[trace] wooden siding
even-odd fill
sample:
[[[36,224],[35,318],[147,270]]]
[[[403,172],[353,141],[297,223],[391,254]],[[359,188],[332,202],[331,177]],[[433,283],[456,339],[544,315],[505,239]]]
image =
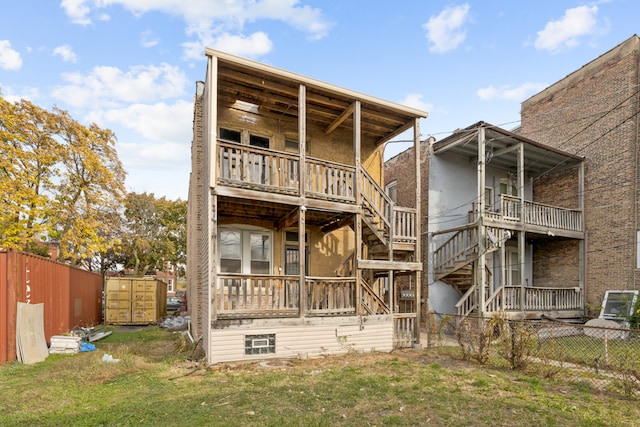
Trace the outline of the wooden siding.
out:
[[[334,317],[306,319],[275,319],[243,320],[241,324],[236,324],[220,329],[212,329],[211,336],[210,363],[217,363],[231,361],[277,358],[306,358],[342,354],[352,351],[375,351],[390,352],[393,348],[393,324],[391,316],[370,316],[364,317],[354,316],[352,317]],[[261,335],[264,334],[276,334],[276,352],[271,354],[245,355],[245,335]]]

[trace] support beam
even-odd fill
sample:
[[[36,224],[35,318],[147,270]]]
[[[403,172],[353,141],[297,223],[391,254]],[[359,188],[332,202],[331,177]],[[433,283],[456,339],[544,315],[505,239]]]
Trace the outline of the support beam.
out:
[[[327,135],[331,133],[336,129],[353,113],[355,105],[355,101],[347,107],[327,128],[325,132]]]
[[[361,103],[357,99],[353,104],[353,140],[354,162],[356,175],[354,192],[356,197],[356,205],[359,209],[362,205],[362,197],[361,190],[362,186],[361,157]],[[362,216],[360,208],[358,212],[354,217],[355,243],[355,255],[357,263],[362,259]],[[362,315],[362,310],[361,304],[362,298],[362,291],[361,287],[362,273],[361,269],[356,263],[356,269],[355,273],[356,279],[356,315]]]
[[[476,274],[477,280],[476,284],[478,293],[478,315],[483,316],[485,311],[484,309],[486,296],[485,295],[485,289],[486,273],[485,269],[486,263],[486,252],[485,227],[482,220],[478,222],[477,239],[478,237],[478,257],[476,269]],[[482,218],[485,214],[485,181],[486,177],[485,164],[485,130],[484,126],[480,126],[478,132],[478,138],[477,142],[478,150],[477,179],[478,186],[477,191],[479,217]]]
[[[297,222],[298,218],[298,211],[300,211],[296,208],[291,211],[283,218],[278,221],[277,220],[276,229],[278,231],[280,231],[291,226]]]
[[[415,226],[417,239],[414,252],[414,259],[421,263],[422,259],[422,239],[421,224],[422,220],[421,207],[422,200],[421,191],[422,187],[421,170],[421,152],[420,129],[420,118],[414,118],[414,132],[413,136],[414,142],[414,162],[416,186],[415,191],[415,196],[416,222]],[[421,315],[422,309],[421,303],[422,297],[422,289],[421,272],[416,272],[415,277],[415,304],[416,310],[415,335],[415,340],[416,346],[420,346]]]

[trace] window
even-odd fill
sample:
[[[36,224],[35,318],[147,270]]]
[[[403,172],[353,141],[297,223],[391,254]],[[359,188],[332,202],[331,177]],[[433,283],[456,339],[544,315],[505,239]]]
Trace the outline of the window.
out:
[[[518,196],[518,191],[517,187],[513,181],[513,180],[504,178],[500,180],[500,192],[501,196],[503,194],[513,196]]]
[[[224,128],[220,128],[220,139],[226,141],[230,142],[241,143],[241,132],[237,130],[228,129]]]
[[[494,202],[494,196],[493,198],[494,191],[492,187],[485,187],[485,196],[484,194],[485,199],[484,201],[486,210],[492,210]]]
[[[252,134],[250,134],[249,139],[249,145],[261,148],[266,148],[268,149],[270,144],[268,143],[270,142],[268,137],[261,136]]]
[[[167,280],[168,288],[168,292],[173,292],[174,288],[173,290],[173,279],[169,279]]]
[[[506,249],[506,264],[507,275],[506,280],[508,286],[520,286],[520,269],[521,267],[518,255],[518,248],[508,247]]]
[[[233,229],[221,229],[219,235],[220,271],[224,273],[252,274],[265,275],[271,274],[272,246],[272,241],[271,234],[265,231]]]
[[[249,355],[272,354],[276,353],[276,343],[275,334],[263,334],[259,335],[245,335],[245,355]]]
[[[300,252],[298,242],[298,232],[287,231],[285,235],[286,242],[285,247],[285,275],[299,275],[300,271],[299,267],[300,263]],[[305,276],[309,274],[309,255],[308,248],[305,244]],[[305,243],[307,242],[307,236],[305,233]]]
[[[397,203],[397,181],[394,181],[386,185],[385,190],[386,193],[394,203]]]

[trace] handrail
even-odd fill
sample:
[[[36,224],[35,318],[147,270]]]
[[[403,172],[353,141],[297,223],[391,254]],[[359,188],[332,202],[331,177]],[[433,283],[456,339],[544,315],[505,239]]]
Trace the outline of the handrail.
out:
[[[456,262],[465,261],[468,255],[476,254],[478,245],[476,228],[465,228],[455,233],[443,244],[434,252],[434,272],[439,273],[444,272],[446,268],[450,268],[454,267]]]
[[[367,282],[367,281],[361,278],[361,289],[364,291],[362,295],[362,304],[366,311],[370,314],[389,314],[390,310],[389,307],[379,295],[374,292],[374,291]]]
[[[455,305],[457,311],[457,315],[463,317],[469,315],[473,310],[477,308],[477,287],[474,283],[467,291],[459,300]]]
[[[374,215],[375,219],[383,223],[383,228],[389,230],[391,229],[391,223],[390,219],[391,213],[391,208],[394,204],[391,199],[371,176],[365,168],[361,166],[361,175],[363,178],[361,193],[365,202],[368,206]]]

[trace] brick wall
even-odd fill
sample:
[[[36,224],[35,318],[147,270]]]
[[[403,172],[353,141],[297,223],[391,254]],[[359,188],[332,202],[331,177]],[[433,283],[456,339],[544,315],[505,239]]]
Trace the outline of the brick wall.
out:
[[[521,134],[540,142],[586,158],[584,193],[587,261],[586,279],[587,303],[598,306],[606,289],[627,289],[638,288],[635,265],[636,261],[635,245],[637,208],[637,136],[639,39],[635,36],[521,104]],[[538,266],[546,265],[550,268],[560,268],[551,256],[544,260],[545,255],[538,250],[536,256]],[[552,202],[559,205],[564,200],[571,206],[573,202],[563,189],[565,183],[556,179],[560,200]],[[544,199],[553,186],[553,177],[549,183],[540,182],[537,195]],[[569,276],[554,277],[557,281],[572,280]]]
[[[384,178],[385,186],[395,181],[397,182],[397,201],[398,205],[406,207],[415,207],[416,182],[414,165],[415,163],[415,151],[413,147],[390,159],[385,163]],[[422,250],[421,253],[423,268],[421,275],[421,295],[423,300],[427,302],[428,294],[428,241],[427,237],[428,227],[428,202],[429,190],[428,186],[430,146],[428,142],[424,141],[420,144],[421,158],[420,165],[421,173],[420,179],[421,191],[421,201],[420,208],[422,213],[420,220],[422,234],[419,238]],[[424,303],[421,306],[421,320],[427,319],[428,308],[428,304]]]

